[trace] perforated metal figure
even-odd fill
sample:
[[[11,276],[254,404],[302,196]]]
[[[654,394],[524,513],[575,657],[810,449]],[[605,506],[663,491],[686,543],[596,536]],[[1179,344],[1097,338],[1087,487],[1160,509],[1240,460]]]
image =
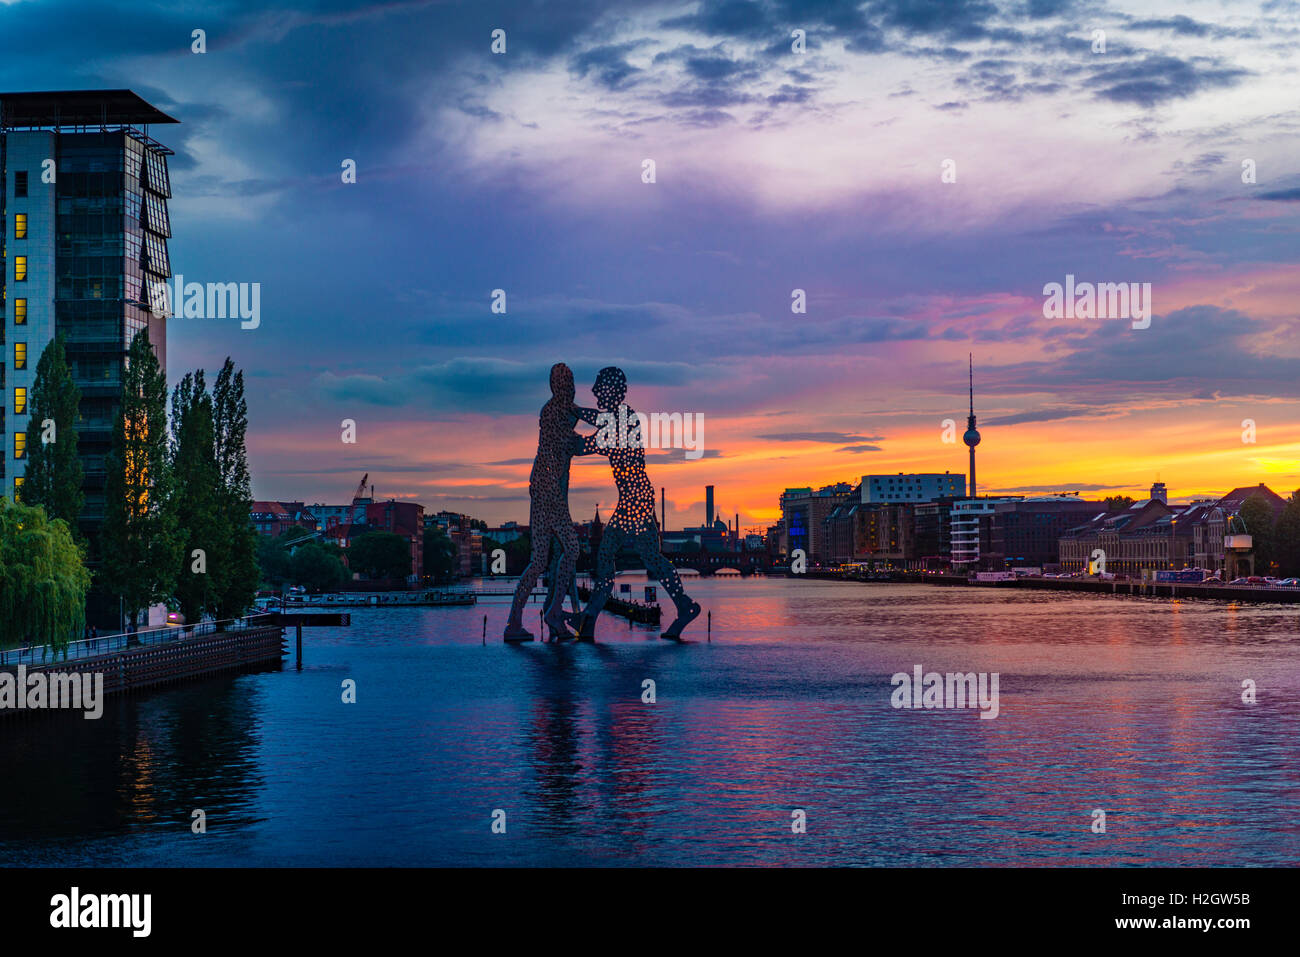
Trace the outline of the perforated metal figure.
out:
[[[626,392],[626,377],[618,367],[606,367],[599,372],[592,390],[599,410],[576,407],[578,417],[601,430],[582,439],[574,454],[602,454],[609,458],[618,494],[617,506],[603,532],[596,563],[596,579],[592,594],[580,620],[580,637],[594,638],[595,623],[613,588],[616,556],[625,542],[630,543],[644,562],[648,575],[661,583],[676,605],[677,617],[660,635],[667,638],[677,638],[685,626],[701,613],[701,606],[687,596],[675,569],[659,550],[659,530],[655,515],[654,488],[645,471],[644,448],[635,413],[623,403]],[[617,426],[622,423],[631,423],[630,433]]]
[[[553,536],[558,539],[561,549],[544,612],[544,620],[553,639],[575,637],[565,622],[575,617],[562,612],[565,595],[573,591],[575,608],[577,601],[574,583],[578,544],[568,506],[568,490],[570,461],[578,436],[573,430],[576,420],[573,403],[575,392],[572,371],[564,363],[556,363],[550,370],[551,398],[540,411],[538,450],[530,476],[530,530],[532,545],[530,560],[517,585],[504,635],[506,641],[530,641],[534,637],[522,625],[523,609],[540,575],[547,569]]]

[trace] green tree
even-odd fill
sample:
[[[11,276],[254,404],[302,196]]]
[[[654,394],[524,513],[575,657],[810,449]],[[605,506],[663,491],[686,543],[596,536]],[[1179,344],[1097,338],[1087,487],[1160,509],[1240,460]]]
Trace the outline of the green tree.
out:
[[[248,420],[242,371],[236,371],[233,361],[228,356],[215,382],[213,392],[214,453],[220,484],[225,533],[228,537],[228,549],[217,595],[215,612],[220,619],[233,618],[243,614],[254,600],[259,579],[257,534],[249,522],[252,504],[251,479],[247,462],[246,439]]]
[[[1276,559],[1274,537],[1275,514],[1273,506],[1264,496],[1257,493],[1247,498],[1238,513],[1252,539],[1252,549],[1254,557],[1255,571],[1258,575],[1273,574]]]
[[[313,593],[327,591],[337,587],[347,580],[347,572],[335,548],[333,553],[319,542],[311,541],[297,548],[289,562],[289,580],[306,588]]]
[[[80,638],[85,628],[85,597],[90,585],[90,575],[84,566],[82,553],[63,519],[48,519],[43,508],[14,503],[0,496],[0,647],[29,642],[47,644],[55,650],[66,650],[69,641]]]
[[[176,597],[187,622],[198,622],[205,611],[214,613],[230,566],[230,545],[220,479],[214,449],[213,402],[206,389],[203,370],[187,373],[173,391],[171,424],[172,430],[171,464],[175,482],[174,508],[183,546],[177,571]]]
[[[130,620],[136,620],[140,611],[172,597],[182,545],[172,503],[173,486],[168,455],[165,378],[146,332],[142,331],[134,337],[124,363],[121,403],[115,419],[111,449],[106,462],[105,513],[98,550],[102,558],[102,578],[110,593],[120,596]]]
[[[84,502],[82,464],[77,452],[80,392],[73,380],[66,359],[63,339],[59,335],[46,346],[37,365],[29,408],[30,422],[40,428],[39,435],[29,435],[25,481],[21,491],[24,504],[43,507],[50,518],[63,520],[75,538],[79,537],[78,523]]]
[[[290,581],[291,553],[290,544],[313,537],[313,531],[302,526],[294,526],[285,530],[277,537],[261,535],[257,536],[257,562],[260,572],[261,584],[274,589]]]
[[[409,541],[401,536],[390,532],[377,531],[365,533],[355,538],[346,551],[348,566],[353,572],[358,572],[372,579],[395,579],[403,581],[411,574],[412,560]]]
[[[503,543],[485,535],[482,540],[482,553],[487,556],[488,568],[492,567],[494,551],[499,548],[506,554],[505,575],[520,575],[532,557],[531,533],[525,532],[507,542]],[[552,555],[560,546],[557,539],[552,544]]]
[[[1300,489],[1297,489],[1290,497],[1277,521],[1274,532],[1276,555],[1281,575],[1285,577],[1300,576]]]
[[[425,575],[434,583],[446,582],[453,578],[457,567],[456,557],[457,553],[455,545],[442,527],[437,525],[432,525],[425,529],[423,543]]]
[[[1124,511],[1134,504],[1134,498],[1124,495],[1107,496],[1104,500],[1108,512],[1113,512]]]

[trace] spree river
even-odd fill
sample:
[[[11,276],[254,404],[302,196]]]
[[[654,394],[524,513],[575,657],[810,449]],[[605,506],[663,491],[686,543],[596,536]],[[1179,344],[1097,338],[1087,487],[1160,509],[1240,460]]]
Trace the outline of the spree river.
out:
[[[506,605],[489,598],[469,608],[354,609],[351,628],[306,630],[304,667],[283,669],[214,679],[111,702],[98,722],[67,714],[0,724],[0,863],[11,866],[510,865],[1283,865],[1300,860],[1300,608],[993,589],[761,579],[688,580],[689,591],[712,613],[712,642],[702,614],[680,645],[659,640],[655,631],[606,616],[598,644],[501,644]],[[891,708],[891,674],[925,671],[999,674],[999,712],[991,721],[975,710]],[[205,811],[207,833],[191,833],[193,810]],[[344,680],[356,682],[356,703],[342,703]],[[1105,811],[1105,833],[1093,833],[1095,810]],[[1241,700],[1247,679],[1255,685],[1256,703]],[[642,701],[645,680],[654,681],[655,701]]]

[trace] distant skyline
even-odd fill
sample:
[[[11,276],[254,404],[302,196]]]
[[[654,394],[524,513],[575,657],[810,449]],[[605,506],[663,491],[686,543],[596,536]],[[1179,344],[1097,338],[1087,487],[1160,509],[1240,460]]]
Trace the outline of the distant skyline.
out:
[[[974,354],[980,492],[1142,495],[1157,478],[1176,502],[1264,482],[1284,496],[1300,486],[1300,159],[1295,155],[1300,2],[1105,3],[1068,0],[648,3],[280,3],[219,11],[118,3],[0,1],[0,89],[131,88],[182,123],[152,131],[174,150],[171,260],[188,281],[261,283],[261,323],[174,319],[169,328],[170,379],[232,356],[247,376],[254,495],[259,499],[346,502],[366,471],[378,494],[496,521],[528,519],[527,479],[552,362],[570,363],[582,403],[600,366],[622,365],[635,409],[703,413],[705,456],[649,453],[649,477],[668,490],[670,527],[699,521],[709,483],[721,513],[749,526],[775,521],[780,490],[891,472],[966,471],[966,447],[942,442],[943,419],[966,420],[966,353]],[[1154,316],[1145,330],[1119,319],[1044,319],[1043,286],[1078,281],[1151,283]],[[616,498],[604,460],[573,465],[570,510],[580,520]],[[357,421],[357,445],[340,443],[342,419]],[[807,314],[790,313],[793,289],[807,290]],[[507,314],[490,312],[492,290],[506,290]],[[491,32],[506,30],[507,53],[491,54]],[[191,54],[192,30],[205,29],[207,53]],[[805,31],[807,53],[791,53],[791,30]],[[340,182],[345,159],[357,162],[356,184]],[[644,159],[655,160],[656,183],[641,182]],[[1243,419],[1255,420],[1255,444],[1242,442]],[[956,183],[940,182],[944,160],[955,162]],[[1092,52],[1096,29],[1106,30],[1106,53]],[[1241,182],[1249,159],[1258,182]]]

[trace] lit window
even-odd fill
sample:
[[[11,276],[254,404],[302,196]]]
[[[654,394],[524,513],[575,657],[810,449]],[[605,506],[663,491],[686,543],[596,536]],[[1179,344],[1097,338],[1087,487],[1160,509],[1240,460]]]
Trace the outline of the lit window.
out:
[[[16,432],[14,435],[14,459],[24,459],[26,455],[26,432]]]
[[[14,343],[14,366],[15,370],[27,369],[27,343]]]
[[[27,299],[16,299],[14,305],[14,317],[15,325],[25,325],[27,322]]]
[[[15,273],[14,277],[15,281],[25,281],[27,278],[27,257],[18,255],[15,259]]]
[[[15,215],[15,239],[27,239],[27,215],[20,213]]]
[[[24,387],[16,387],[14,391],[14,414],[27,414],[27,389]]]
[[[16,503],[19,500],[21,489],[25,481],[25,477],[14,477],[14,499]]]

